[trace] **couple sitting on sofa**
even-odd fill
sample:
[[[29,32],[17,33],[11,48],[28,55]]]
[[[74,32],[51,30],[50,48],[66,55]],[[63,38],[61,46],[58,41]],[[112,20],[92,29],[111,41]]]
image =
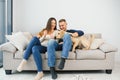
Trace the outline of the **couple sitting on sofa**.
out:
[[[42,37],[39,33],[37,36],[33,37],[29,44],[28,45],[24,54],[23,60],[21,62],[17,69],[20,73],[23,69],[25,64],[26,64],[28,59],[29,59],[29,58],[32,53],[36,64],[38,73],[37,74],[35,78],[35,80],[39,80],[43,77],[42,62],[41,53],[43,53],[47,52],[48,56],[48,66],[50,67],[50,71],[52,76],[52,79],[56,79],[57,78],[57,74],[55,70],[55,64],[56,60],[55,51],[62,50],[60,63],[58,67],[59,69],[63,69],[64,67],[65,61],[67,58],[69,54],[70,49],[71,51],[72,43],[71,38],[69,34],[65,34],[61,42],[59,43],[54,39],[57,27],[55,26],[57,26],[57,22],[55,18],[49,18],[48,22],[47,23],[46,27],[43,32],[43,33]],[[83,31],[79,30],[67,30],[67,24],[65,19],[61,19],[60,21],[59,19],[59,25],[60,29],[65,31],[68,32],[72,33],[71,35],[75,37],[80,36],[81,36],[85,33]],[[45,42],[43,41],[47,41],[47,45],[44,45]]]

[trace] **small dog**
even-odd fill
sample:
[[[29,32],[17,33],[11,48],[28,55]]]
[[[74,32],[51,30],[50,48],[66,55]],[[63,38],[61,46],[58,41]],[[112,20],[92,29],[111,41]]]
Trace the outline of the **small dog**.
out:
[[[75,48],[78,47],[79,44],[79,48],[83,49],[84,50],[88,50],[89,49],[91,44],[94,39],[94,35],[90,35],[92,36],[88,39],[84,36],[76,37],[71,36],[71,38],[73,45],[72,52],[75,52]],[[56,39],[58,39],[59,41],[59,39],[63,38],[63,37],[66,32],[62,30],[58,30],[56,35]],[[68,34],[73,34],[71,33],[70,33]]]

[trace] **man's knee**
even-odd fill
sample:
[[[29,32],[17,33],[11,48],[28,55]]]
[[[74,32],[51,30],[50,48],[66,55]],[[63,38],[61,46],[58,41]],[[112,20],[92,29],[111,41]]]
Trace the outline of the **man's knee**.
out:
[[[63,41],[67,41],[71,43],[72,41],[71,42],[71,38],[70,34],[66,33],[63,38]]]
[[[70,34],[66,33],[64,36],[64,38],[70,39],[71,38]]]
[[[50,39],[48,42],[48,47],[54,45],[56,41],[54,39]]]

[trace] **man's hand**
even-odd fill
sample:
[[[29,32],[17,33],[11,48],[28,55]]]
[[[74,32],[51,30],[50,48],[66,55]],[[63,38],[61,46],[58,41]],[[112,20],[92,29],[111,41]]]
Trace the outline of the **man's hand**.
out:
[[[58,43],[61,44],[63,44],[63,42]]]
[[[71,34],[73,37],[78,37],[78,33],[76,32]]]

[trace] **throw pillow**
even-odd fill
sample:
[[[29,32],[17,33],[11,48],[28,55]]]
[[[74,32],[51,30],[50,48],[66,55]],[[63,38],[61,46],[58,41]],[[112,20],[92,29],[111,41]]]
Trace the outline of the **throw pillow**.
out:
[[[16,34],[12,35],[6,35],[6,38],[16,47],[19,51],[23,51],[26,47],[28,45],[29,41],[24,35],[22,32],[17,32]]]
[[[32,39],[33,35],[29,32],[23,32],[24,36],[30,41]]]
[[[105,43],[103,44],[99,47],[103,52],[112,52],[117,51],[117,48],[109,44]]]
[[[96,49],[100,47],[98,46],[101,46],[104,42],[104,40],[102,39],[94,39],[92,43],[91,44],[90,49]]]

